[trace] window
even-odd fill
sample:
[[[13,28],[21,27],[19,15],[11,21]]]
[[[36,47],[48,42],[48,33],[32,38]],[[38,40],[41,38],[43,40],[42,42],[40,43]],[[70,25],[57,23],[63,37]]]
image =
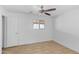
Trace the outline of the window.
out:
[[[39,29],[39,24],[33,24],[33,29]]]
[[[45,25],[44,24],[40,24],[40,29],[44,29],[45,27]]]
[[[33,20],[33,29],[44,30],[45,28],[45,21],[43,20]]]

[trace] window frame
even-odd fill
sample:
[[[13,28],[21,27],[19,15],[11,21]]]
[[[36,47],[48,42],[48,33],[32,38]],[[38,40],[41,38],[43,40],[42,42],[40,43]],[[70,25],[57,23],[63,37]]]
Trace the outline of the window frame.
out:
[[[45,20],[33,20],[33,29],[36,30],[45,30]],[[34,27],[35,24],[38,24],[37,28]],[[39,25],[43,25],[43,29],[41,26]]]

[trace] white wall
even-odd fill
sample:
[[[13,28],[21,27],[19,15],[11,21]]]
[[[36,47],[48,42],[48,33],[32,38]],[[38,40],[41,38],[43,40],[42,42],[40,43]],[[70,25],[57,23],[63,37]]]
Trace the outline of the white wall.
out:
[[[43,41],[51,40],[53,37],[53,33],[52,20],[50,17],[45,17],[47,16],[43,17],[45,16],[40,16],[31,14],[27,14],[13,13],[9,12],[8,14],[7,25],[7,47],[19,45],[33,43]],[[45,29],[46,30],[33,30],[33,27],[32,20],[35,20],[36,18],[37,20],[40,19],[46,20]]]
[[[79,9],[74,9],[76,10],[70,11],[69,12],[62,15],[61,15],[57,18],[55,24],[56,22],[55,27],[55,41],[56,41],[65,46],[79,52],[79,45],[78,47],[79,43]]]

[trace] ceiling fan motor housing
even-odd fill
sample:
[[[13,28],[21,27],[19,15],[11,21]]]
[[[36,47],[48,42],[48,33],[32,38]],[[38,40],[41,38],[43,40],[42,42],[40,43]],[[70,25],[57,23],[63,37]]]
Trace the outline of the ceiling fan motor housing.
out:
[[[41,13],[45,12],[45,10],[39,10],[40,14]]]

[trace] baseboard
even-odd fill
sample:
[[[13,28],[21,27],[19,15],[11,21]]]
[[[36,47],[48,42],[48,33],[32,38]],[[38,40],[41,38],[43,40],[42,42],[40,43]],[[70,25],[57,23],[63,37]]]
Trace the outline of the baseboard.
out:
[[[73,51],[77,53],[79,53],[79,52],[67,46],[62,44],[61,42],[54,40],[53,41],[60,45]]]
[[[47,40],[43,40],[34,42],[24,43],[14,46],[8,46],[4,48],[7,48],[19,46],[26,45],[34,44],[38,43],[51,41],[53,39],[49,39]]]

